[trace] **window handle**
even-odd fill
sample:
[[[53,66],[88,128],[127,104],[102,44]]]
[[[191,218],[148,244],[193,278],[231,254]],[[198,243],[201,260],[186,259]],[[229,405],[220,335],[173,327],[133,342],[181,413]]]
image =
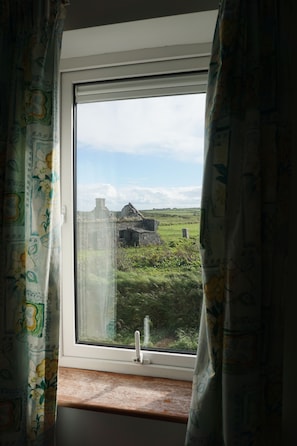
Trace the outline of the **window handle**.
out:
[[[143,363],[143,355],[141,351],[140,338],[140,333],[137,329],[134,334],[135,344],[135,350],[136,356],[133,361],[141,364]]]
[[[151,361],[143,358],[143,354],[141,350],[140,339],[140,333],[137,329],[134,334],[135,342],[135,350],[136,356],[135,354],[134,362],[138,364],[149,364],[150,362]]]

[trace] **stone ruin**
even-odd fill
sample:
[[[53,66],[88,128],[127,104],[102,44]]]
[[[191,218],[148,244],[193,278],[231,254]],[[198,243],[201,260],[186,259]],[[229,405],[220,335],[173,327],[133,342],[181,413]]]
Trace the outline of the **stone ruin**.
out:
[[[124,246],[141,246],[161,244],[160,236],[157,232],[159,223],[157,220],[145,218],[130,202],[122,208],[119,218],[117,220],[118,242]]]
[[[161,244],[161,240],[157,231],[159,223],[156,219],[146,218],[130,203],[124,206],[119,214],[109,211],[105,204],[105,198],[96,198],[96,206],[94,210],[89,212],[78,211],[77,216],[77,227],[78,245],[80,249],[97,249],[111,247],[114,242],[121,246],[140,246],[157,245]]]

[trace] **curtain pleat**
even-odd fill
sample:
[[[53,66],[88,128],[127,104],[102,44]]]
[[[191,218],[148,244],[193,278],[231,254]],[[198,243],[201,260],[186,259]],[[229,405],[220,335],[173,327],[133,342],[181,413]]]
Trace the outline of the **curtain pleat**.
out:
[[[204,295],[196,366],[194,374],[192,399],[185,445],[209,446],[280,445],[281,441],[284,286],[286,282],[290,196],[290,175],[291,163],[290,122],[283,106],[283,90],[286,83],[286,66],[282,63],[285,44],[280,16],[281,2],[277,0],[268,1],[224,0],[220,5],[210,65],[207,97],[205,139],[205,161],[201,213],[201,249]]]
[[[59,341],[59,313],[60,213],[59,190],[58,93],[59,61],[64,12],[64,6],[61,0],[34,1],[1,0],[0,5],[0,88],[1,92],[0,111],[0,231],[1,254],[0,265],[0,445],[53,445],[56,410],[56,396]]]

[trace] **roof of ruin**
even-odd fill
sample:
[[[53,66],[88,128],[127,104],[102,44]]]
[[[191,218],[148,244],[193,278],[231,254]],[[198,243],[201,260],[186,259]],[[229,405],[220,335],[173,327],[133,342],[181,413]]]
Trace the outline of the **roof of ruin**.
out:
[[[122,208],[121,213],[121,217],[131,217],[135,216],[136,217],[141,217],[143,220],[144,216],[132,205],[133,204],[129,202],[129,203]]]

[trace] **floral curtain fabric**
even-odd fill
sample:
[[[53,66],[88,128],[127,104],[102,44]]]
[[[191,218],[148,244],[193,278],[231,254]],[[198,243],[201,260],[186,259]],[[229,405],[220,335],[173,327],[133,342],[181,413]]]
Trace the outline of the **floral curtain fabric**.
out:
[[[282,35],[281,1],[266,1],[226,0],[221,2],[214,39],[210,65],[206,112],[205,167],[201,211],[201,253],[203,269],[204,299],[191,406],[186,439],[186,446],[208,446],[280,445],[282,392],[283,294],[286,272],[290,194],[290,125],[285,110],[282,89],[286,85],[285,42]]]
[[[53,445],[56,408],[56,400],[59,330],[59,263],[60,229],[59,178],[59,153],[57,127],[57,84],[64,9],[63,1],[59,0],[0,0],[0,87],[1,91],[0,114],[0,239],[1,246],[0,271],[0,445]]]

